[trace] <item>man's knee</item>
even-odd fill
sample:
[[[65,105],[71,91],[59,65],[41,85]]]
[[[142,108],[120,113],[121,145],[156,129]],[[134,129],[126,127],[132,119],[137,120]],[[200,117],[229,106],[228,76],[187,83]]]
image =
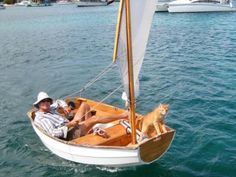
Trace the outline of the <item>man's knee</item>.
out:
[[[83,102],[82,101],[81,107],[85,109],[90,109],[90,107],[87,103]]]

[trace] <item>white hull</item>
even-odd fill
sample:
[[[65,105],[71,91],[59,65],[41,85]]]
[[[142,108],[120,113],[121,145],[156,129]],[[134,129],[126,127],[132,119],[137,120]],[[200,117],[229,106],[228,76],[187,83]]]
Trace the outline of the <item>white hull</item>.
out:
[[[172,13],[185,12],[217,12],[232,11],[236,11],[236,9],[235,8],[230,6],[230,5],[225,4],[221,4],[205,3],[188,3],[184,4],[169,4],[169,6],[168,11]]]
[[[33,127],[35,131],[40,138],[44,145],[53,153],[60,157],[68,160],[71,161],[79,163],[95,165],[112,166],[123,166],[140,165],[145,163],[140,159],[139,154],[139,149],[134,149],[116,148],[93,147],[89,147],[80,145],[76,145],[68,144],[59,141],[48,136],[43,133],[36,127],[32,124]]]
[[[70,5],[74,3],[70,2],[58,2],[55,4],[60,5]]]
[[[31,4],[31,2],[26,0],[24,0],[19,3],[15,3],[15,6],[26,6]]]
[[[6,9],[5,8],[4,6],[0,6],[0,10],[2,9]]]
[[[159,159],[167,151],[171,144],[175,133],[172,129],[169,133],[164,134],[160,137],[155,137],[143,142],[140,146],[132,148],[133,147],[107,146],[89,146],[84,145],[72,144],[72,143],[54,138],[47,135],[40,130],[31,122],[32,126],[36,133],[39,137],[44,145],[53,153],[58,156],[64,159],[75,162],[84,164],[105,166],[116,167],[134,166],[146,164],[149,164]],[[144,155],[148,149],[145,149],[149,147],[148,154]],[[169,139],[165,144],[164,142],[166,138]],[[155,144],[152,148],[150,147]]]
[[[106,2],[83,2],[79,1],[76,3],[78,7],[89,7],[92,6],[90,7],[97,6],[106,6],[109,4]]]
[[[15,4],[16,7],[25,7],[31,3],[27,4]]]
[[[168,12],[168,3],[163,3],[165,2],[161,3],[157,3],[156,8],[156,12]]]

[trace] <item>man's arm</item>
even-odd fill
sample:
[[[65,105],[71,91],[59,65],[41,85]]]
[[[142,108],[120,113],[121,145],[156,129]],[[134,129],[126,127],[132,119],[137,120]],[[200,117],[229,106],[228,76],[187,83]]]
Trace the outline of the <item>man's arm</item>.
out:
[[[60,138],[63,138],[61,137],[66,138],[67,136],[67,132],[69,127],[65,126],[67,125],[60,127],[55,127],[52,123],[52,122],[47,119],[44,119],[40,121],[40,122],[41,123],[37,122],[37,126],[39,123],[39,126],[45,130],[46,132],[52,136]]]
[[[59,100],[57,100],[50,106],[52,111],[55,112],[55,111],[61,113],[59,114],[64,114],[65,116],[69,114],[71,110],[70,109],[65,101],[63,100],[57,99]]]
[[[63,100],[57,99],[59,100],[57,100],[51,105],[51,109],[56,109],[60,107],[64,108],[68,106],[66,102]]]

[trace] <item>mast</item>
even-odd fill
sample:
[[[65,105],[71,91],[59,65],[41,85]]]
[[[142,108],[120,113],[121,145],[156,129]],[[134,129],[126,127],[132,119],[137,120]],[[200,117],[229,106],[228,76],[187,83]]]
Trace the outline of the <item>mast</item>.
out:
[[[130,116],[132,135],[132,144],[136,144],[136,136],[135,117],[135,97],[134,88],[133,69],[133,64],[132,47],[132,43],[131,26],[130,7],[130,0],[125,0],[125,4],[126,20],[126,34],[127,50],[128,70],[129,88],[129,92],[130,110]]]
[[[117,23],[116,28],[116,33],[114,43],[113,59],[113,63],[117,62],[116,61],[117,54],[118,50],[118,43],[120,35],[121,22],[123,11],[124,4],[124,0],[120,0],[119,8],[118,13]]]
[[[125,6],[125,11],[126,31],[126,46],[128,70],[129,91],[129,100],[130,112],[130,116],[132,135],[132,144],[136,144],[137,143],[136,139],[136,135],[135,116],[135,100],[134,83],[133,64],[132,48],[132,44],[131,25],[130,6],[130,0],[120,0],[120,4],[119,9],[117,22],[115,40],[114,45],[113,58],[113,62],[116,62],[117,55],[118,49],[118,45],[120,34],[123,11]]]

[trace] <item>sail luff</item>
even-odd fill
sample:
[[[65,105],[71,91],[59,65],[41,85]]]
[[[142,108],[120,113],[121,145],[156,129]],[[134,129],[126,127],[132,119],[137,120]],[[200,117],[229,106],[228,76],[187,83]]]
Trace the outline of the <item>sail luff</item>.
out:
[[[120,20],[118,19],[117,29],[115,45],[115,50],[113,54],[113,59],[115,58],[120,71],[121,76],[124,89],[124,91],[122,95],[122,99],[130,103],[131,116],[132,132],[135,132],[132,135],[132,142],[134,143],[136,142],[135,129],[135,100],[139,93],[139,75],[143,61],[147,44],[153,16],[156,7],[155,2],[157,0],[123,0],[124,5],[119,7],[123,8],[119,14]]]
[[[126,23],[126,35],[127,53],[128,72],[129,88],[129,92],[130,110],[130,116],[132,135],[132,144],[136,144],[136,136],[135,117],[135,100],[134,85],[133,68],[132,49],[132,40],[131,29],[131,25],[130,6],[130,0],[125,0]]]
[[[113,59],[113,63],[117,62],[116,61],[118,48],[118,45],[120,34],[121,23],[123,11],[124,4],[124,0],[120,0],[120,3],[118,13],[117,23],[116,28],[116,32],[114,44]]]
[[[143,61],[147,44],[149,34],[151,26],[153,15],[155,11],[155,6],[156,8],[155,1],[157,0],[130,0],[130,9],[131,9],[130,13],[132,30],[131,29],[132,39],[133,62],[135,95],[137,97],[139,94],[139,75]],[[116,62],[119,67],[125,94],[123,95],[129,95],[129,90],[128,71],[127,60],[126,27],[126,22],[125,18],[126,14],[125,9],[123,9],[122,14],[120,25],[120,29],[119,34],[117,51]]]

